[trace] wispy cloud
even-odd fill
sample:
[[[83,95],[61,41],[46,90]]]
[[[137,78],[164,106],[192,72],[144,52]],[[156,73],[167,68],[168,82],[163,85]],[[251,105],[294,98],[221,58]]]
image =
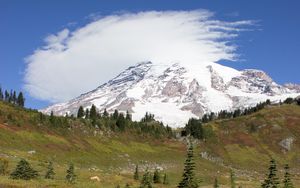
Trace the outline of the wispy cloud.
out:
[[[236,56],[235,52],[236,46],[231,44],[232,38],[236,37],[245,25],[251,25],[251,21],[226,22],[213,19],[213,13],[206,10],[197,10],[193,11],[153,11],[134,13],[118,13],[109,16],[101,17],[82,27],[74,31],[67,29],[60,31],[45,38],[45,45],[39,48],[26,58],[27,66],[25,76],[25,88],[33,97],[54,102],[60,102],[70,99],[90,90],[95,88],[113,77],[125,68],[142,61],[151,61],[155,63],[178,61],[185,63],[195,62],[199,63],[208,62],[216,62],[222,59],[230,60],[234,60]]]
[[[225,14],[226,16],[231,17],[239,17],[240,15],[241,14],[237,11],[235,11]]]

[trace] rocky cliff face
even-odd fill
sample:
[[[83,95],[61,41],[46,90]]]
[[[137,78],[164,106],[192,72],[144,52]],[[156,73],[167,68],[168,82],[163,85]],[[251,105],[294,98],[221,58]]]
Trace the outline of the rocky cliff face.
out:
[[[67,102],[54,105],[41,111],[47,113],[53,112],[58,115],[72,114],[76,114],[79,107],[90,108],[93,103],[101,112],[105,108],[112,112],[115,109],[131,112],[134,120],[140,120],[146,112],[155,114],[156,119],[161,121],[173,127],[184,126],[190,117],[201,117],[204,113],[213,112],[217,112],[221,110],[233,110],[237,108],[243,108],[255,105],[259,102],[269,99],[273,101],[283,100],[288,97],[295,97],[299,95],[300,90],[298,85],[286,85],[282,86],[275,83],[267,74],[262,71],[256,70],[246,70],[240,71],[214,63],[196,66],[184,66],[179,63],[169,64],[156,64],[149,62],[144,62],[128,68],[116,77],[96,89]]]
[[[284,88],[285,87],[295,92],[298,92],[299,94],[300,90],[300,85],[296,84],[288,83],[289,84],[284,84]]]

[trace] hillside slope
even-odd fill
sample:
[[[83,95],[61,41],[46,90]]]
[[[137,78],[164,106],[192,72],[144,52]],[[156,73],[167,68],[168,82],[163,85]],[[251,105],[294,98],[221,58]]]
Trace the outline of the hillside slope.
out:
[[[211,156],[211,158],[221,159],[220,163],[236,168],[259,171],[264,170],[263,166],[267,167],[269,158],[272,157],[282,165],[285,163],[289,163],[297,173],[299,173],[300,167],[300,106],[294,105],[284,105],[280,106],[270,106],[260,111],[253,114],[232,119],[224,120],[220,120],[209,123],[205,126],[212,128],[214,135],[210,138],[200,144],[201,151],[203,156]]]
[[[132,179],[135,164],[139,164],[142,172],[148,166],[152,171],[155,167],[159,167],[169,175],[170,185],[158,185],[154,187],[175,187],[180,180],[185,158],[185,145],[184,138],[171,139],[165,138],[156,138],[152,136],[134,134],[128,131],[122,132],[117,132],[102,128],[97,128],[84,124],[84,120],[77,119],[69,120],[73,125],[69,127],[54,127],[39,121],[40,112],[25,110],[6,103],[0,102],[0,157],[9,160],[9,168],[11,172],[21,157],[27,159],[42,176],[37,180],[30,181],[12,180],[7,176],[0,176],[0,186],[23,187],[70,187],[64,180],[67,165],[71,162],[75,164],[78,180],[74,187],[114,187],[118,184],[124,186],[126,182],[135,187],[139,186],[139,182]],[[278,162],[278,167],[282,170],[283,164],[288,163],[291,167],[292,178],[296,186],[300,184],[300,107],[295,105],[283,105],[268,107],[254,114],[233,119],[215,121],[204,125],[205,129],[212,130],[210,136],[204,141],[195,141],[196,145],[195,157],[196,161],[196,175],[202,181],[201,185],[205,187],[211,187],[214,177],[218,177],[223,187],[229,187],[229,170],[233,167],[238,177],[238,184],[244,187],[257,187],[267,171],[268,163],[271,156]],[[55,180],[46,180],[42,177],[45,172],[47,161],[53,161],[56,173]],[[100,176],[100,182],[89,180],[93,176]],[[279,171],[281,178],[283,171]]]

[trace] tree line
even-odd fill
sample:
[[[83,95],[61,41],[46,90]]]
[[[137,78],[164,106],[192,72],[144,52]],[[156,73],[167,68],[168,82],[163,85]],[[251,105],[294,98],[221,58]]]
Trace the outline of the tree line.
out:
[[[110,114],[105,108],[102,112],[93,105],[89,108],[85,108],[85,109],[81,106],[78,108],[76,116],[67,114],[64,116],[56,116],[52,111],[49,116],[41,113],[39,113],[39,123],[46,124],[55,127],[69,127],[75,123],[73,122],[80,122],[83,124],[104,130],[109,130],[115,132],[124,132],[128,131],[130,132],[134,132],[140,135],[148,135],[153,136],[157,138],[169,138],[174,137],[173,130],[167,124],[166,126],[161,122],[156,121],[153,114],[146,112],[145,116],[139,121],[133,121],[132,116],[128,111],[125,113],[115,110]]]
[[[279,103],[281,104],[295,104],[300,105],[300,97],[296,97],[298,98],[288,98],[282,102]]]
[[[18,93],[14,90],[10,90],[10,92],[7,90],[2,91],[2,89],[0,86],[0,101],[3,101],[14,104],[15,105],[22,107],[24,107],[25,103],[25,99],[23,93],[24,92],[20,92]]]
[[[249,115],[259,111],[263,109],[267,106],[268,106],[272,105],[270,101],[269,99],[264,102],[258,103],[256,106],[243,109],[237,109],[233,111],[221,110],[220,112],[216,113],[213,112],[206,114],[203,115],[202,118],[196,119],[198,118],[190,118],[188,122],[185,126],[183,130],[181,132],[181,136],[186,136],[190,135],[195,138],[198,139],[203,139],[206,135],[205,136],[206,130],[204,125],[203,127],[203,124],[208,123],[215,120],[229,119],[233,119],[239,117]],[[288,98],[281,102],[281,101],[278,103],[273,105],[292,104],[295,104],[300,105],[300,98]]]

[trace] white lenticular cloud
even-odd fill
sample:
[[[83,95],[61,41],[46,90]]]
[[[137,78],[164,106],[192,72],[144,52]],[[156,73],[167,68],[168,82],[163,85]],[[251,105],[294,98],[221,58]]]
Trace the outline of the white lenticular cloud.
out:
[[[216,62],[220,60],[234,60],[236,57],[234,45],[229,45],[229,42],[242,30],[244,25],[251,25],[251,21],[225,22],[213,19],[213,13],[206,10],[197,10],[193,11],[154,11],[134,13],[125,13],[102,17],[74,31],[65,29],[49,36],[45,38],[45,45],[26,58],[27,66],[25,74],[25,89],[34,97],[52,102],[60,102],[68,100],[97,87],[115,76],[127,67],[143,61],[151,61],[154,63],[170,62],[179,61],[183,63],[195,62],[199,63]]]

